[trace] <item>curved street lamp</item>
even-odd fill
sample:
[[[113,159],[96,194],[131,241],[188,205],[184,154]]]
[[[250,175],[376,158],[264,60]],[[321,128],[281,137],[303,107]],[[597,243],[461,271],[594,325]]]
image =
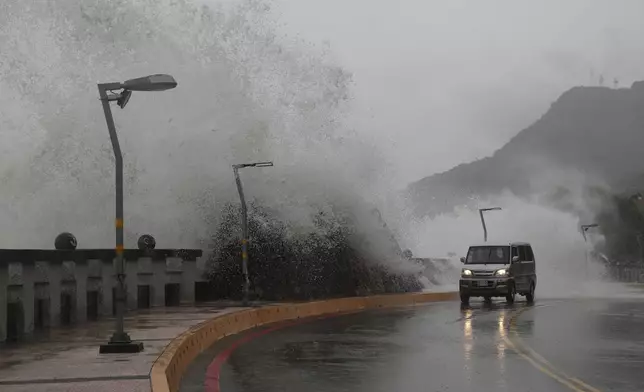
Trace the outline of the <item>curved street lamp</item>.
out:
[[[488,232],[487,234],[487,229],[483,213],[489,211],[493,211],[502,210],[502,208],[500,207],[492,207],[488,208],[480,208],[479,211],[481,221],[484,233],[484,242],[487,242]]]
[[[143,350],[143,344],[139,342],[133,342],[128,334],[124,331],[125,291],[125,272],[123,256],[124,247],[123,242],[123,162],[122,155],[109,102],[115,101],[122,110],[128,103],[133,91],[162,91],[174,88],[178,85],[172,76],[164,74],[156,74],[120,82],[104,83],[98,84],[99,95],[101,100],[115,158],[116,217],[115,221],[116,235],[116,241],[115,250],[116,254],[115,267],[117,280],[116,299],[116,330],[111,337],[108,343],[100,346],[99,353],[135,353]]]
[[[241,204],[242,222],[242,237],[241,241],[242,255],[243,294],[243,306],[247,306],[249,302],[249,295],[250,285],[248,269],[248,253],[247,251],[248,235],[247,208],[244,194],[241,180],[239,174],[239,169],[247,167],[272,167],[274,162],[254,162],[256,163],[236,164],[232,165],[232,166]]]
[[[589,276],[589,254],[588,256],[589,251],[587,243],[587,238],[586,233],[587,233],[589,229],[598,227],[599,226],[596,222],[591,224],[585,225],[580,225],[580,230],[581,228],[582,235],[586,244],[585,249],[585,274],[587,280]]]
[[[595,228],[599,226],[597,223],[591,223],[593,224],[584,225],[580,225],[580,230],[581,228],[582,235],[585,241],[586,242],[587,242],[587,238],[586,234],[589,229],[591,228]]]

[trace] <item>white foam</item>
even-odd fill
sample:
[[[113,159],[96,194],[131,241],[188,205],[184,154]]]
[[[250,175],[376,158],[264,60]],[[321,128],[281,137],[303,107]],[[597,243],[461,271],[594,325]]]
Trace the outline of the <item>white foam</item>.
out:
[[[376,181],[383,163],[368,135],[358,135],[342,123],[351,101],[351,75],[302,42],[279,36],[265,1],[249,1],[204,13],[197,3],[168,0],[61,0],[52,8],[35,1],[3,0],[0,22],[3,49],[0,53],[0,125],[3,135],[0,198],[0,248],[52,247],[55,235],[66,230],[76,234],[80,247],[110,247],[113,243],[114,191],[113,157],[96,83],[122,80],[154,73],[170,73],[179,81],[177,89],[161,93],[135,92],[125,110],[112,106],[125,160],[125,246],[132,246],[142,232],[155,235],[159,247],[207,246],[219,218],[219,206],[228,201],[238,202],[231,163],[273,160],[274,168],[243,170],[242,177],[248,199],[258,198],[290,220],[310,227],[310,213],[319,205],[342,199],[377,198]]]

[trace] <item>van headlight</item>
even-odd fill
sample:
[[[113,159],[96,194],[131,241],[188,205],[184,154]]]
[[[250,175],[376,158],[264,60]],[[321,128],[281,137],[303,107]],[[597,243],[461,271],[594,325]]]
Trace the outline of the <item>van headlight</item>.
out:
[[[472,275],[472,271],[468,269],[463,269],[462,271],[462,275],[465,276],[470,276]]]
[[[507,270],[505,269],[499,269],[501,270],[497,270],[495,274],[497,276],[507,276]]]

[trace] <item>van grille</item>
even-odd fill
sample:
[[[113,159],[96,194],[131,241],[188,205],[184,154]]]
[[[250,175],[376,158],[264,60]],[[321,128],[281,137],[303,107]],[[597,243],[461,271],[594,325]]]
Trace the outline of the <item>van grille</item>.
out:
[[[487,270],[485,271],[473,271],[473,275],[476,276],[493,276],[495,271],[491,271]]]

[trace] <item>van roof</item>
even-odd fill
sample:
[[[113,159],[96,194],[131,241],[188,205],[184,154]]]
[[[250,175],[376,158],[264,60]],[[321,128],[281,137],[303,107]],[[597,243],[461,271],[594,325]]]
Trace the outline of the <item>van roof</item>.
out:
[[[509,243],[488,243],[476,244],[470,245],[470,247],[474,247],[493,246],[531,246],[531,244],[527,242],[513,242]]]

